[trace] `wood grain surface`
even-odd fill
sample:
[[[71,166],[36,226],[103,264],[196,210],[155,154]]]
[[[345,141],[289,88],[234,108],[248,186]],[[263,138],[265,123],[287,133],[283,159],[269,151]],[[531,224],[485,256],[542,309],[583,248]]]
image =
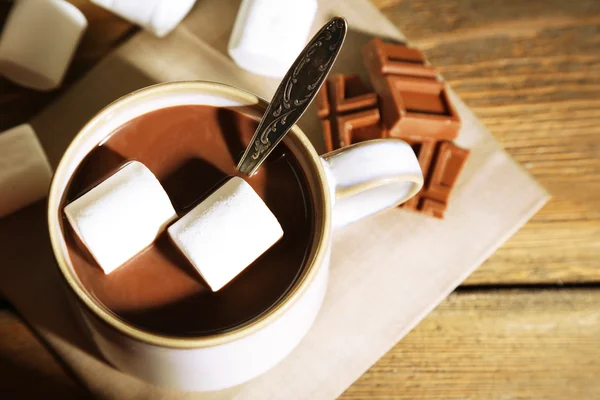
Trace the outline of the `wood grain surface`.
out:
[[[465,285],[554,284],[585,282],[600,282],[600,2],[591,0],[562,1],[558,0],[534,1],[509,0],[500,2],[476,0],[426,1],[374,0],[384,13],[415,45],[421,48],[466,103],[492,132],[508,152],[528,170],[554,197],[541,211],[467,280]]]
[[[416,46],[420,47],[458,93],[511,154],[550,191],[554,198],[524,227],[474,273],[463,286],[341,396],[345,399],[506,399],[600,399],[600,313],[598,309],[600,294],[595,285],[600,283],[600,2],[589,0],[558,1],[408,0],[373,0],[382,11]],[[0,301],[0,398],[44,397],[79,398],[85,395],[7,306]],[[127,38],[136,28],[85,0],[72,0],[87,16],[90,25],[61,89],[43,94],[22,88],[0,78],[0,131],[26,121],[59,95],[114,47]],[[6,17],[10,4],[0,1],[0,26]],[[510,289],[527,286],[526,290]]]
[[[343,399],[565,399],[600,399],[600,313],[599,309],[600,293],[596,290],[563,290],[536,291],[504,290],[453,294],[351,387],[344,393]]]
[[[60,365],[15,314],[8,309],[0,310],[0,399],[48,399],[52,398],[63,399],[79,399],[89,397],[83,388],[70,379]]]
[[[583,400],[600,398],[600,309],[600,292],[593,289],[513,290],[481,291],[453,294],[445,301],[394,348],[348,389],[341,398],[347,400],[372,399],[558,399]],[[0,393],[27,395],[57,393],[62,399],[80,398],[83,394],[61,370],[59,366],[13,314],[0,311],[0,385]]]

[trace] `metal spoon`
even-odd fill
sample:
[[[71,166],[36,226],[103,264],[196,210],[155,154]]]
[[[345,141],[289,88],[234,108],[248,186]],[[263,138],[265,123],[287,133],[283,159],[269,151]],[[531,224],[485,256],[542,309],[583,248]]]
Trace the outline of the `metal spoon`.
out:
[[[340,17],[335,17],[322,27],[302,51],[284,77],[256,130],[237,167],[239,171],[250,176],[254,174],[258,168],[291,128],[301,117],[320,89],[340,51],[347,32],[347,23],[345,19]]]

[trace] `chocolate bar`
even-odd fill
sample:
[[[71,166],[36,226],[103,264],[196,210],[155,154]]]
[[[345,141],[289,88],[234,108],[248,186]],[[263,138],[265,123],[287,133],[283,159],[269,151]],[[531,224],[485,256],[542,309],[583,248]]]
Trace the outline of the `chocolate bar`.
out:
[[[423,189],[414,197],[402,205],[403,208],[414,210],[439,218],[443,218],[448,202],[452,190],[468,156],[469,151],[460,147],[449,141],[442,141],[437,143],[429,142],[413,145],[420,164],[424,172],[425,178],[425,184]],[[428,168],[423,168],[425,164]]]
[[[331,151],[356,142],[377,138],[396,137],[404,140],[411,145],[416,154],[425,179],[424,187],[418,194],[405,203],[401,207],[443,219],[453,187],[470,152],[450,142],[458,136],[461,121],[450,101],[445,84],[419,50],[395,43],[386,43],[379,39],[374,39],[363,48],[363,55],[375,93],[366,86],[357,75],[337,75],[329,79],[317,97],[318,115],[322,122],[327,151]]]
[[[386,137],[386,132],[381,125],[381,120],[378,105],[377,95],[368,89],[358,75],[334,75],[328,80],[319,93],[316,100],[317,104],[317,113],[322,122],[326,151],[332,151],[353,143],[373,139]]]
[[[390,136],[413,141],[436,140],[451,140],[457,137],[460,126],[460,120],[448,97],[447,89],[443,81],[437,79],[437,74],[433,68],[426,64],[424,57],[419,51],[400,44],[383,43],[380,39],[374,39],[363,47],[363,56],[373,86],[379,97],[381,116],[384,127],[388,130]]]

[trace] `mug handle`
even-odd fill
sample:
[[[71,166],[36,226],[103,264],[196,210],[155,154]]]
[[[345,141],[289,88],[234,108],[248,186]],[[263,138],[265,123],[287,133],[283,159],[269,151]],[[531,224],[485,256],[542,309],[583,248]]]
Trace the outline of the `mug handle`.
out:
[[[406,201],[415,195],[423,187],[423,175],[417,158],[412,148],[404,141],[392,138],[360,142],[326,154],[321,157],[323,163],[325,167],[334,205],[333,216],[333,228],[341,227],[383,210],[394,207]]]

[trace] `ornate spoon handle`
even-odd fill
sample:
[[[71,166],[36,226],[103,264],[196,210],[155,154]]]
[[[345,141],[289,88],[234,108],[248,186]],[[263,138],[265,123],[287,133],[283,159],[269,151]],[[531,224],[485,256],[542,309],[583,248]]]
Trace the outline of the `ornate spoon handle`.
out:
[[[265,113],[251,141],[241,159],[237,167],[239,171],[251,176],[258,168],[289,130],[300,118],[317,94],[330,70],[342,46],[347,30],[347,23],[345,19],[340,17],[335,17],[330,21],[314,36],[295,61],[284,77]]]

